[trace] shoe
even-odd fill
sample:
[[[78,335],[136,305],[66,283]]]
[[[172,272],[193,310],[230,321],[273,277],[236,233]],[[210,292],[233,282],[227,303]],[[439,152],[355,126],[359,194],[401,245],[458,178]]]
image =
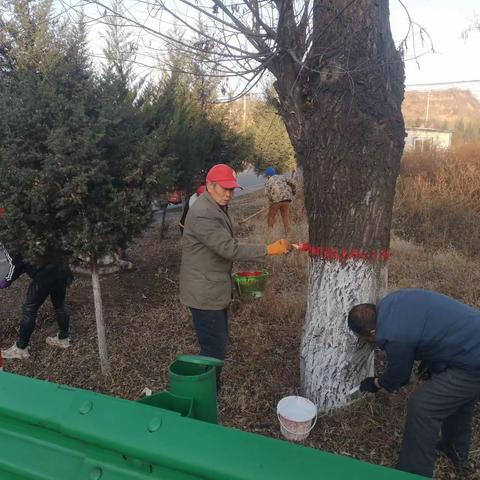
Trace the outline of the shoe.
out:
[[[459,457],[452,448],[447,447],[443,442],[442,440],[439,440],[436,445],[436,450],[440,453],[447,457],[453,464],[457,464],[461,461]]]
[[[440,452],[446,456],[450,460],[454,466],[455,472],[456,477],[463,480],[474,479],[473,475],[479,472],[478,467],[475,462],[471,460],[460,459],[456,453],[450,449],[446,448],[441,439],[436,446],[436,450]]]
[[[8,349],[4,350],[2,350],[1,354],[4,359],[28,359],[30,356],[29,352],[27,347],[23,349],[19,348],[15,342],[13,346]]]
[[[64,349],[69,348],[71,345],[71,341],[69,337],[62,339],[59,338],[57,333],[57,335],[49,337],[46,338],[46,343],[53,346]]]
[[[479,473],[478,467],[474,461],[470,460],[464,460],[454,464],[455,473],[458,478],[462,480],[472,480],[480,478],[474,475]]]

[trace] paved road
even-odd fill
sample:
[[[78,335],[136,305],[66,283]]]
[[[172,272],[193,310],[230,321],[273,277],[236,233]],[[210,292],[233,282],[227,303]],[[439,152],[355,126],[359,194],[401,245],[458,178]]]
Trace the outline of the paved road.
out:
[[[238,178],[238,182],[243,188],[243,190],[237,190],[235,194],[236,197],[258,190],[264,187],[265,178],[262,176],[258,176],[253,169],[239,173]]]
[[[264,177],[256,175],[255,171],[252,168],[243,172],[239,173],[237,178],[239,183],[244,189],[238,189],[235,193],[235,198],[258,190],[264,188]],[[182,205],[169,205],[167,209],[167,218],[170,218],[172,215],[179,214],[182,208]],[[160,223],[162,216],[162,211],[157,209],[154,213],[154,223]]]

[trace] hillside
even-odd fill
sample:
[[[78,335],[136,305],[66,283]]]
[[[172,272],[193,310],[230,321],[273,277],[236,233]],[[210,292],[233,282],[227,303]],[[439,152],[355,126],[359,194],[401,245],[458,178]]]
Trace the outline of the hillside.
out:
[[[424,91],[406,91],[402,109],[407,127],[420,126],[426,126],[434,128],[443,128],[454,129],[457,124],[462,121],[464,125],[470,124],[475,125],[480,124],[480,103],[469,90],[448,89],[450,90],[432,91],[428,92]],[[429,103],[428,114],[428,121],[425,123],[427,107]]]

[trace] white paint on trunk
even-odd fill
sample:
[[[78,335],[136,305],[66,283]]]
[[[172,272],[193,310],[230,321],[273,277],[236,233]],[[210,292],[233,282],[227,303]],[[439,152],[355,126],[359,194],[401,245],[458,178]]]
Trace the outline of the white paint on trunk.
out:
[[[373,345],[361,341],[349,330],[347,322],[348,311],[358,303],[377,303],[377,293],[385,288],[386,267],[380,268],[364,260],[349,260],[345,262],[329,262],[319,258],[311,257],[309,265],[309,287],[307,311],[301,347],[301,382],[304,395],[316,404],[320,411],[328,411],[345,405],[349,399],[348,392],[360,383],[365,377],[373,375],[374,364]]]
[[[367,206],[367,208],[370,204],[370,202],[372,198],[372,192],[370,191],[369,190],[366,194],[365,199],[365,203]]]
[[[92,283],[94,298],[95,313],[97,332],[97,338],[100,361],[101,371],[103,375],[107,375],[110,369],[107,351],[107,347],[105,329],[105,325],[103,317],[103,310],[100,285],[99,276],[96,264],[92,264]]]

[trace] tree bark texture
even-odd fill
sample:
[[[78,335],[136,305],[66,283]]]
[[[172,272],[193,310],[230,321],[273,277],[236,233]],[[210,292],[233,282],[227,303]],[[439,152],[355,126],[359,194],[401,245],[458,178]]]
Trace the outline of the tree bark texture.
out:
[[[108,374],[110,370],[109,360],[108,359],[105,326],[103,315],[103,309],[99,276],[97,267],[97,263],[93,260],[91,269],[94,300],[97,335],[98,348],[100,361],[101,371],[104,376]]]
[[[405,136],[401,106],[404,90],[404,65],[390,34],[388,0],[316,0],[313,9],[311,46],[308,52],[302,50],[291,22],[284,20],[285,29],[279,41],[285,53],[272,68],[277,79],[275,87],[279,96],[279,106],[303,172],[306,208],[309,222],[309,242],[315,246],[364,251],[388,249],[394,193]],[[346,392],[372,370],[373,357],[367,348],[355,342],[345,325],[347,312],[355,304],[367,301],[376,303],[382,268],[374,262],[362,260],[334,261],[312,256],[310,263],[309,300],[301,352],[302,386],[307,396],[317,403],[320,409],[331,409],[345,404]]]

